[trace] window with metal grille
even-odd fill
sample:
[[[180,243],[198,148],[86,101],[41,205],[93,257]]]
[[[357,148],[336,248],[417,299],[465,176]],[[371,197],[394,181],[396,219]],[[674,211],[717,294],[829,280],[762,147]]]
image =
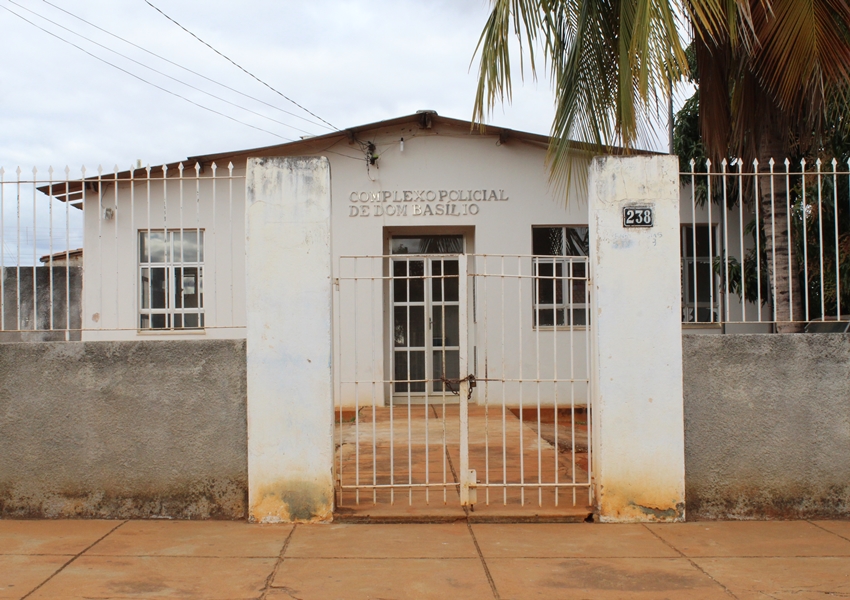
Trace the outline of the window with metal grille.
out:
[[[566,226],[554,227],[532,227],[533,279],[533,295],[534,327],[550,327],[586,326],[588,322],[587,258],[589,249],[589,229],[585,226]]]
[[[719,302],[721,295],[718,290],[720,279],[714,272],[713,262],[718,253],[718,245],[716,239],[716,226],[705,224],[683,225],[681,229],[682,297],[683,322],[696,322],[711,323],[719,321]]]
[[[139,275],[140,279],[139,328],[160,330],[197,329],[204,327],[203,279],[204,243],[204,230],[166,230],[141,230],[139,234]]]

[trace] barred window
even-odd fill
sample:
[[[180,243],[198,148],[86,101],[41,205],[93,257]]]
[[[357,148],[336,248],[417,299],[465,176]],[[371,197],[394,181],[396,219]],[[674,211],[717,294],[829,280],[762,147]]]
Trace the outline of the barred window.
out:
[[[204,246],[204,230],[167,231],[143,230],[139,232],[139,272],[140,282],[139,329],[198,329],[204,327],[203,276]]]
[[[532,227],[533,277],[533,295],[534,327],[549,327],[586,326],[588,322],[588,314],[587,258],[589,250],[589,229],[585,226],[563,226],[559,227]]]
[[[716,226],[704,224],[683,225],[681,229],[682,295],[683,322],[719,322],[720,278],[713,273],[713,260],[719,255],[716,237]]]

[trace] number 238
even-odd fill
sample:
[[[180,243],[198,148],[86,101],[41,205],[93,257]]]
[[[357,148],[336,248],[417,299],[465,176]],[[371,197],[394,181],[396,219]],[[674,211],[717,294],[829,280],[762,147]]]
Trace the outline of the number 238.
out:
[[[624,226],[652,226],[653,217],[651,208],[624,208]]]

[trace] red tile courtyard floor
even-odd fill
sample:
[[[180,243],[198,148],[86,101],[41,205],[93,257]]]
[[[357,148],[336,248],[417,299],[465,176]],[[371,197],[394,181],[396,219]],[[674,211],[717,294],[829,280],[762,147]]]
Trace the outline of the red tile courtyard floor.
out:
[[[41,521],[5,520],[0,521],[0,599],[155,599],[188,598],[233,600],[238,599],[424,598],[705,599],[720,598],[802,600],[850,597],[850,521],[734,522],[699,522],[676,524],[489,524],[475,523],[407,524],[253,525],[241,522],[201,521],[107,521],[85,520]]]

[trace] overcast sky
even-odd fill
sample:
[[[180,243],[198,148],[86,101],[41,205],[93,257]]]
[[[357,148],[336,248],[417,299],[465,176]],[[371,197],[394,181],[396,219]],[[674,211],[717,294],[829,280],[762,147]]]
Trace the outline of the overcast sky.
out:
[[[51,0],[0,0],[0,77],[3,83],[0,95],[0,165],[27,167],[98,165],[127,167],[136,159],[155,164],[192,155],[273,144],[329,130],[276,109],[282,109],[318,121],[227,62],[141,0]],[[471,114],[477,72],[470,68],[477,40],[488,13],[487,0],[313,0],[175,1],[150,0],[164,12],[267,83],[340,129],[431,108],[446,116],[468,119]],[[548,84],[529,81],[516,88],[513,104],[496,110],[492,123],[547,134],[552,114],[552,97]],[[269,104],[252,100],[150,55],[75,18],[57,7],[191,70]],[[11,10],[52,33],[141,78],[224,115],[215,114],[108,65],[11,14]],[[256,115],[181,84],[182,81],[264,116]],[[75,34],[84,36],[143,64],[137,64]]]
[[[0,0],[0,140],[0,165],[7,167],[104,165],[109,171],[116,163],[123,168],[137,159],[152,165],[193,155],[273,144],[302,135],[326,132],[325,128],[278,110],[317,120],[244,73],[172,23],[143,0]],[[214,0],[150,0],[154,5],[268,84],[340,129],[427,109],[455,118],[470,119],[475,88],[477,60],[473,61],[474,49],[490,8],[488,0],[243,0],[239,2]],[[547,81],[517,84],[512,105],[497,108],[490,121],[496,125],[548,134],[552,114],[552,95]],[[251,100],[123,42],[95,26],[261,101]],[[58,38],[68,41],[130,73],[122,72]],[[12,11],[59,37],[56,38],[8,12]],[[216,99],[180,83],[190,84],[234,104]],[[171,94],[177,94],[224,115],[216,114]],[[143,64],[135,63],[110,51],[116,51]]]

